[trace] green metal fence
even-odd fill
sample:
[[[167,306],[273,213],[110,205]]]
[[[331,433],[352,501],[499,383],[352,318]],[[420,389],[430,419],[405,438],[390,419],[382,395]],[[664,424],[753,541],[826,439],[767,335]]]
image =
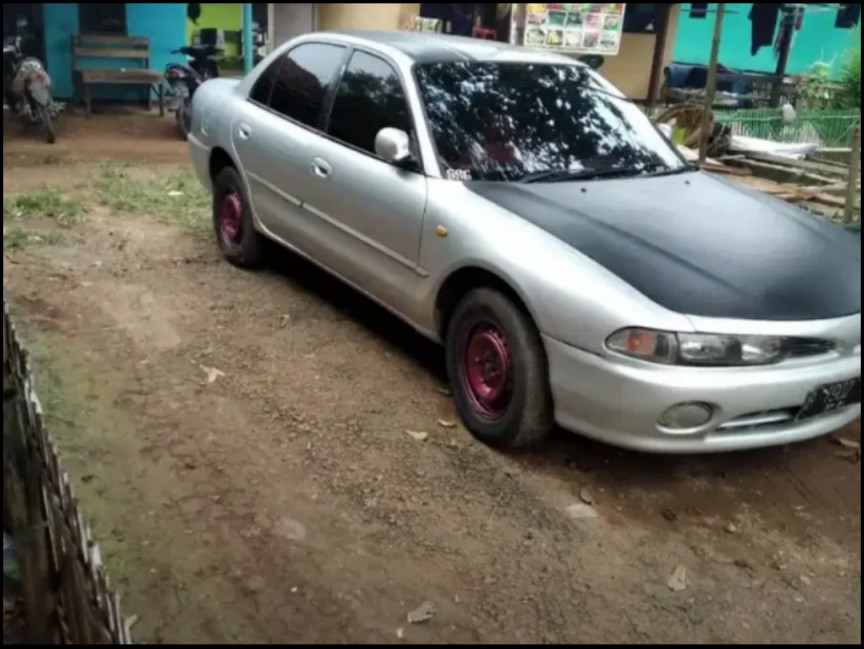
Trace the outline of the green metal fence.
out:
[[[800,111],[792,122],[785,122],[779,109],[747,110],[714,111],[719,123],[730,126],[733,134],[766,139],[781,142],[817,143],[826,147],[849,147],[854,128],[861,120],[861,113],[857,110],[842,110]]]

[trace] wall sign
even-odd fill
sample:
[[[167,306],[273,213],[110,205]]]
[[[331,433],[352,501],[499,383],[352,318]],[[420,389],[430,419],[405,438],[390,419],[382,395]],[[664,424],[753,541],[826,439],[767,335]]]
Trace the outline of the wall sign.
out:
[[[545,4],[529,3],[517,7],[513,14],[513,28],[510,33],[515,35],[516,42],[527,47],[548,49],[571,53],[586,54],[615,55],[619,52],[623,30],[623,21],[626,3],[549,3]]]

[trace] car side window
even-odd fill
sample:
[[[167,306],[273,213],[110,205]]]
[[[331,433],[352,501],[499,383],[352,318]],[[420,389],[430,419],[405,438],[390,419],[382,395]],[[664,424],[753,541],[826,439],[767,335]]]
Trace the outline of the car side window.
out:
[[[280,57],[268,66],[262,73],[256,81],[249,96],[251,100],[266,106],[269,103],[271,92],[283,61],[284,57]]]
[[[336,75],[345,53],[345,48],[337,45],[317,43],[306,43],[298,46],[287,53],[283,58],[270,97],[269,106],[275,111],[302,124],[313,127],[318,125],[327,90]]]
[[[334,137],[365,152],[375,154],[375,137],[380,130],[386,127],[398,128],[411,135],[413,130],[409,107],[400,78],[391,65],[381,58],[355,50],[342,77],[336,92],[328,126],[328,133]]]

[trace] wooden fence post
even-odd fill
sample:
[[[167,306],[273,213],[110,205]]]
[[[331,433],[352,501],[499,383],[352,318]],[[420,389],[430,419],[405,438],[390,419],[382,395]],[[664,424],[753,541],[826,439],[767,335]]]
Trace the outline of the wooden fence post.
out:
[[[709,141],[712,135],[713,123],[713,105],[716,97],[717,73],[719,55],[726,4],[721,2],[717,6],[710,58],[705,91],[704,111],[700,131],[699,155],[698,160],[700,165],[704,164],[706,160]]]
[[[36,644],[132,644],[128,627],[122,616],[118,597],[110,590],[101,555],[75,499],[73,490],[46,428],[41,406],[33,388],[33,377],[26,350],[21,345],[11,320],[4,296],[3,331],[3,479],[4,517],[14,535],[18,551],[25,612],[25,642]]]
[[[11,518],[19,559],[21,584],[25,602],[25,638],[28,643],[43,644],[54,644],[54,580],[49,560],[46,518],[43,505],[42,455],[28,435],[28,426],[31,422],[26,391],[27,379],[21,372],[24,351],[19,346],[4,302],[3,327],[3,466],[4,508]]]
[[[3,429],[3,444],[4,500],[10,516],[18,553],[21,583],[25,604],[25,638],[28,643],[52,644],[53,586],[48,558],[45,521],[41,504],[41,472],[28,447],[18,392],[7,390],[8,385],[4,385]]]
[[[845,200],[843,222],[847,225],[851,224],[853,219],[858,191],[858,185],[860,173],[861,139],[861,123],[860,120],[853,132],[851,144],[851,151],[846,195]]]

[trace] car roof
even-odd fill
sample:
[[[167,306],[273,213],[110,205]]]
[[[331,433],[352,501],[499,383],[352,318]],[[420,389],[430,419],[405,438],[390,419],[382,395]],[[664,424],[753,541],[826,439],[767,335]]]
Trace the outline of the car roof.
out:
[[[553,52],[532,50],[502,42],[473,38],[440,34],[403,31],[342,30],[338,31],[317,32],[318,36],[344,36],[356,41],[361,41],[370,46],[382,46],[394,49],[418,63],[428,63],[505,60],[511,62],[535,63],[540,62],[583,65],[569,56]]]

